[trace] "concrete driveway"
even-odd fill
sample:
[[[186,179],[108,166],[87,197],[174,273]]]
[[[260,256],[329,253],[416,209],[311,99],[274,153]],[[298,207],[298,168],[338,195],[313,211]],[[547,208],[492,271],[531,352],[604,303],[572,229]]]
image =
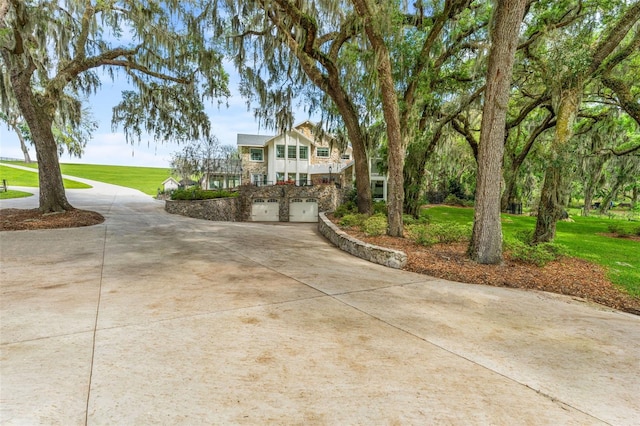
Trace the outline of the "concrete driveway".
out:
[[[209,222],[166,214],[161,203],[133,190],[102,184],[91,190],[69,190],[69,198],[76,207],[97,210],[106,216],[106,223],[84,229],[0,232],[1,330],[0,423],[77,425],[152,424],[483,424],[600,424],[631,425],[640,423],[640,317],[551,294],[461,284],[374,265],[341,252],[319,235],[313,225]],[[37,198],[0,202],[0,207],[36,207]]]

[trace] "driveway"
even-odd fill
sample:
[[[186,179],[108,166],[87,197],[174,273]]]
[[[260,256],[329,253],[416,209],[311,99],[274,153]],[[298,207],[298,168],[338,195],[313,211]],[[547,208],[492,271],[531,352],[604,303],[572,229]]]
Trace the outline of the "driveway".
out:
[[[213,223],[164,213],[163,203],[130,189],[101,184],[90,190],[68,190],[72,205],[101,212],[106,223],[81,229],[0,232],[1,331],[0,424],[129,424],[497,424],[638,424],[640,409],[640,317],[561,296],[537,292],[461,284],[378,266],[341,252],[318,234],[314,224]],[[0,207],[37,207],[37,197],[0,201]]]

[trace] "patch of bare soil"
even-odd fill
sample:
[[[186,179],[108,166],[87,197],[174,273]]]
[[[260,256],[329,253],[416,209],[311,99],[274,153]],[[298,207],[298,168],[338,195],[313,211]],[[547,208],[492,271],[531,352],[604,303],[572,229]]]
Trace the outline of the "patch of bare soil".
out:
[[[0,209],[0,231],[28,230],[43,229],[66,228],[89,226],[102,223],[105,219],[101,214],[91,211],[75,209],[59,213],[51,213],[43,214],[37,209]]]
[[[370,237],[357,230],[351,229],[342,230],[356,238],[371,244],[403,251],[407,254],[408,260],[404,269],[411,271],[449,280],[466,283],[546,291],[581,298],[613,308],[635,314],[640,316],[640,298],[633,297],[619,289],[607,279],[605,269],[598,265],[576,258],[565,257],[541,267],[513,260],[505,252],[505,259],[502,265],[481,265],[470,260],[466,254],[468,243],[440,244],[429,247],[421,246],[408,239],[386,236]]]

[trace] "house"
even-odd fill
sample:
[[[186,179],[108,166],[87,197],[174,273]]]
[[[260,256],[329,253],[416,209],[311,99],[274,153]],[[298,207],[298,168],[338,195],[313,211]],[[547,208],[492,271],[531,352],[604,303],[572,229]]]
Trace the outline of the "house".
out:
[[[241,182],[241,174],[242,166],[240,158],[219,158],[210,160],[212,162],[207,166],[208,171],[204,173],[201,182],[201,187],[204,189],[213,190],[230,189],[238,187]]]
[[[327,137],[317,141],[313,134],[314,125],[309,120],[295,126],[289,131],[273,136],[238,134],[237,143],[242,162],[242,182],[260,186],[267,185],[290,184],[302,186],[333,182],[339,186],[350,186],[353,180],[353,162],[350,145],[343,153],[336,146],[332,147]]]
[[[180,187],[180,183],[174,178],[173,177],[169,177],[162,182],[163,190],[165,192],[169,192],[173,190],[177,189]]]

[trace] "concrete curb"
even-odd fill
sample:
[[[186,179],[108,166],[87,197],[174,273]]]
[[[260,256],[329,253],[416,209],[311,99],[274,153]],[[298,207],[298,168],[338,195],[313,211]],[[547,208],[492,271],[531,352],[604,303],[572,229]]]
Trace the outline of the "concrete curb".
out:
[[[326,217],[325,213],[319,212],[318,231],[339,248],[353,255],[368,261],[397,269],[402,269],[405,265],[407,261],[407,254],[401,251],[385,248],[366,243],[350,236],[341,230]]]

